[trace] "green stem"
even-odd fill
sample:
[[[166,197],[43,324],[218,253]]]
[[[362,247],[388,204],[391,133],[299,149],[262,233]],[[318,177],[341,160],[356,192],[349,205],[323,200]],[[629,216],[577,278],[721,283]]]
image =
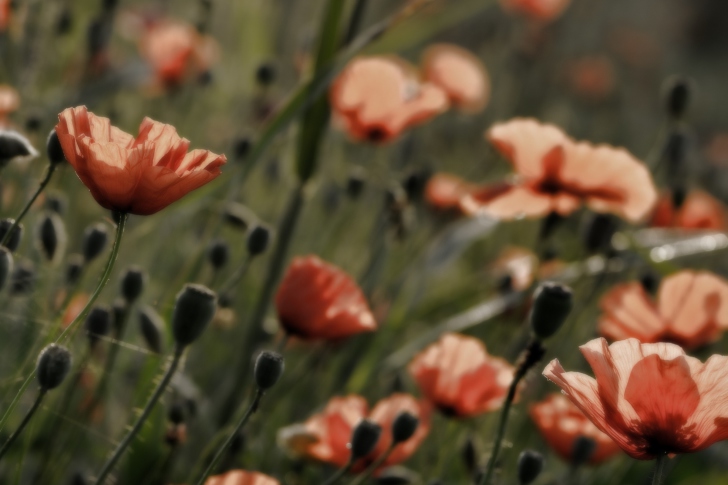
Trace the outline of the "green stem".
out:
[[[351,458],[345,466],[341,468],[325,482],[323,485],[332,485],[334,484],[347,473],[349,472],[353,465],[353,461]]]
[[[666,466],[667,468],[668,459],[666,454],[661,454],[656,458],[655,468],[652,481],[652,485],[662,485],[667,475]]]
[[[247,253],[242,263],[235,271],[220,287],[218,294],[223,295],[228,292],[233,290],[234,288],[244,276],[246,274],[252,260],[253,256]]]
[[[46,389],[41,389],[34,403],[26,415],[23,419],[19,426],[15,431],[9,438],[5,444],[0,449],[0,461],[12,444],[22,432],[40,405],[47,391]]]
[[[232,432],[227,439],[218,450],[213,459],[197,481],[197,485],[204,485],[206,478],[214,472],[215,468],[236,436],[247,422],[252,414],[256,411],[263,395],[264,394],[262,390],[258,389],[253,400],[245,413],[237,424]]]
[[[142,412],[131,429],[114,451],[112,455],[103,466],[95,482],[95,485],[102,485],[107,477],[126,449],[131,443],[143,425],[147,418],[162,395],[173,376],[180,362],[185,347],[177,345],[172,362],[146,404]]]
[[[349,485],[360,485],[364,483],[386,460],[391,454],[396,446],[396,443],[392,443],[392,445],[380,456],[363,472],[352,481]]]
[[[17,227],[32,205],[44,189],[50,180],[56,168],[56,164],[52,163],[48,167],[46,174],[35,193],[25,206],[6,233],[0,243],[0,247],[5,245]]]

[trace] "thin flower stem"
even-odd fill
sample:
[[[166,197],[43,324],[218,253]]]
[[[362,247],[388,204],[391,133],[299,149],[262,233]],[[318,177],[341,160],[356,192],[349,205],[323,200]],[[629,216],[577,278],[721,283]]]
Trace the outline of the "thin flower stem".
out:
[[[347,473],[349,472],[353,465],[353,460],[350,458],[349,462],[345,466],[341,468],[325,482],[323,485],[333,485]]]
[[[215,468],[223,456],[225,452],[229,447],[236,436],[248,421],[250,417],[257,409],[264,392],[259,389],[257,389],[253,400],[248,408],[227,439],[218,450],[213,459],[196,483],[198,485],[203,485],[208,476],[214,472]]]
[[[392,443],[392,445],[380,456],[363,472],[353,480],[349,485],[360,485],[364,483],[385,461],[391,454],[396,447],[396,443]]]
[[[50,180],[56,168],[56,164],[52,163],[48,166],[46,174],[35,193],[25,206],[6,233],[0,243],[0,246],[5,246],[14,231],[35,201],[42,192]]]
[[[652,481],[652,485],[662,485],[667,475],[666,468],[668,461],[666,454],[661,454],[657,457]]]
[[[142,412],[131,429],[114,451],[112,455],[103,466],[95,482],[95,485],[102,485],[109,474],[126,449],[131,443],[142,427],[144,423],[158,401],[161,397],[176,371],[184,351],[184,347],[178,345],[175,349],[173,358],[169,367],[146,404]]]
[[[6,442],[0,449],[0,461],[6,453],[12,444],[22,432],[30,420],[37,410],[41,403],[47,391],[46,389],[41,389],[38,394],[34,403],[26,415],[23,419],[19,426]]]

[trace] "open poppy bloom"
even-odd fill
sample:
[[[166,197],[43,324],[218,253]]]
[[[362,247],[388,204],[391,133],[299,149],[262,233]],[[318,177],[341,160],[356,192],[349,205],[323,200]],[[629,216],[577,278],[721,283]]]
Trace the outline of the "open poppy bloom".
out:
[[[367,140],[373,142],[384,142],[395,138],[409,127],[426,121],[447,110],[448,102],[446,94],[438,87],[431,83],[421,83],[412,67],[403,60],[393,56],[361,57],[350,62],[333,83],[330,90],[330,101],[334,117],[351,137],[357,140]]]
[[[688,349],[696,348],[716,340],[728,327],[728,282],[711,273],[683,270],[662,280],[657,295],[656,301],[652,301],[640,283],[634,282],[618,285],[603,296],[600,303],[603,313],[599,323],[599,331],[603,336],[612,340],[621,340],[627,338],[635,338],[646,343],[665,341],[676,343]]]
[[[460,200],[466,195],[477,189],[476,186],[454,175],[446,173],[436,173],[429,178],[425,187],[424,195],[427,203],[433,208],[439,210],[449,210],[458,208]]]
[[[17,110],[20,105],[20,98],[16,89],[8,85],[0,85],[0,128],[7,127],[9,126],[9,115]]]
[[[475,113],[483,110],[489,101],[490,93],[490,81],[484,65],[477,57],[470,52],[458,46],[450,44],[436,44],[427,48],[423,56],[422,71],[424,79],[442,89],[448,97],[451,104],[464,112]]]
[[[577,210],[581,204],[587,204],[594,212],[613,213],[633,222],[641,220],[652,208],[657,198],[657,193],[648,169],[624,149],[573,141],[556,126],[541,123],[532,119],[515,119],[508,122],[494,125],[487,133],[487,137],[494,145],[514,166],[517,173],[516,180],[498,193],[472,194],[463,198],[460,205],[466,213],[473,214],[481,212],[503,219],[510,219],[521,216],[530,217],[542,217],[552,212],[565,216]]]
[[[280,323],[288,334],[305,339],[320,339],[333,340],[345,338],[359,333],[373,331],[378,327],[364,295],[354,280],[345,272],[313,255],[308,256],[295,258],[286,272],[275,297],[275,303]]]
[[[146,118],[142,121],[137,138],[111,125],[109,119],[97,116],[87,110],[85,106],[65,109],[60,115],[56,130],[65,156],[96,201],[106,209],[140,215],[147,215],[155,213],[217,177],[221,173],[220,168],[226,161],[226,157],[206,150],[195,149],[188,153],[189,141],[178,136],[174,127]]]
[[[608,436],[599,430],[571,401],[561,394],[552,394],[542,401],[532,404],[529,409],[530,416],[549,445],[565,462],[572,462],[577,439],[583,436],[592,440],[597,445],[587,462],[592,465],[598,465],[621,451],[619,446]]]
[[[523,14],[535,19],[546,21],[551,21],[561,15],[566,8],[570,4],[570,0],[501,0],[501,4],[505,11]]]
[[[667,193],[661,195],[655,207],[650,225],[654,227],[677,228],[691,230],[709,230],[724,231],[726,227],[726,213],[722,204],[712,196],[702,191],[690,191],[680,208],[675,208],[671,195]]]
[[[383,469],[404,462],[413,454],[429,433],[431,411],[428,405],[407,394],[395,394],[379,401],[371,412],[366,401],[362,396],[353,395],[332,398],[322,412],[311,417],[302,426],[294,425],[296,433],[286,432],[285,427],[282,434],[288,436],[288,442],[298,442],[297,454],[339,467],[346,466],[351,455],[349,445],[353,430],[361,420],[367,418],[382,427],[382,432],[375,448],[371,453],[354,464],[352,471],[357,472],[366,468],[389,449],[392,441],[392,423],[399,413],[406,411],[419,418],[419,424],[413,436],[408,440],[398,444],[378,469]],[[307,440],[302,440],[301,436],[306,436]]]
[[[595,339],[579,348],[594,372],[596,379],[577,372],[566,372],[555,358],[544,370],[545,376],[560,387],[566,396],[602,431],[611,437],[627,454],[636,459],[649,460],[668,454],[690,453],[702,450],[719,441],[728,439],[728,408],[725,397],[728,386],[728,357],[713,354],[704,364],[697,359],[686,355],[682,347],[669,343],[643,344],[634,338],[607,345],[605,338]]]
[[[279,481],[269,476],[260,473],[241,470],[232,470],[223,474],[210,477],[206,480],[205,485],[280,485]]]
[[[470,417],[498,409],[502,406],[514,376],[514,368],[503,359],[488,355],[482,342],[474,338],[452,333],[443,335],[440,339],[413,358],[407,368],[417,383],[421,391],[440,411],[449,416],[462,417]]]

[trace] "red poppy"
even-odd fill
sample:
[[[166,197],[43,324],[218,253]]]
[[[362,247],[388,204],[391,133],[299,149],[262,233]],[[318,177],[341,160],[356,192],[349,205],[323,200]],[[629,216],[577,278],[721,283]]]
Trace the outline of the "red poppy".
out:
[[[546,21],[550,21],[560,16],[570,3],[570,0],[501,0],[501,4],[505,11],[523,14],[535,19]]]
[[[478,187],[454,175],[446,173],[436,173],[429,178],[425,188],[425,199],[432,208],[439,210],[449,210],[458,208],[460,200],[466,195],[476,190]]]
[[[424,79],[442,89],[448,97],[451,104],[464,112],[475,113],[483,110],[489,101],[490,93],[490,81],[484,65],[477,57],[470,52],[458,46],[450,44],[436,44],[427,48],[423,56],[422,69]]]
[[[682,205],[678,210],[674,206],[672,196],[668,193],[664,193],[657,202],[650,224],[653,227],[661,227],[687,229],[699,229],[723,231],[727,228],[725,208],[717,199],[702,191],[691,191],[684,200]]]
[[[468,417],[499,409],[503,403],[514,376],[514,368],[503,359],[488,355],[482,342],[477,339],[457,334],[446,334],[415,357],[407,368],[416,381],[421,391],[440,411],[449,416]]]
[[[8,85],[0,85],[0,128],[7,127],[9,126],[9,115],[17,110],[20,104],[20,98],[16,89]]]
[[[596,379],[577,372],[565,372],[556,358],[544,370],[545,376],[560,387],[566,396],[602,431],[608,435],[628,454],[635,459],[648,460],[663,455],[695,452],[706,448],[716,442],[728,439],[728,404],[725,397],[728,386],[728,357],[713,354],[704,364],[697,359],[686,355],[682,347],[669,343],[643,344],[634,338],[609,344],[601,337],[579,347],[595,374]]]
[[[589,459],[590,465],[597,465],[612,457],[620,451],[619,446],[608,436],[595,427],[583,413],[562,394],[552,394],[542,401],[532,404],[529,409],[530,415],[543,437],[559,456],[564,460],[568,462],[572,461],[575,442],[579,437],[591,438],[597,446]]]
[[[280,323],[287,333],[305,339],[321,339],[332,340],[345,338],[360,333],[376,330],[377,325],[364,295],[354,280],[345,272],[313,255],[295,258],[289,267],[274,298]]]
[[[517,174],[516,180],[502,188],[499,193],[489,194],[485,197],[466,196],[460,206],[469,213],[483,212],[498,218],[509,219],[521,216],[532,217],[541,217],[553,212],[568,216],[584,202],[594,211],[615,213],[633,222],[639,221],[650,211],[656,200],[657,194],[648,169],[625,150],[605,145],[595,146],[585,142],[576,142],[567,137],[559,128],[530,119],[517,119],[504,123],[496,124],[487,132],[487,136],[494,145],[515,167]]]
[[[11,15],[11,0],[0,0],[0,32],[6,31],[10,21]]]
[[[333,83],[330,92],[330,100],[334,116],[352,138],[377,142],[384,142],[395,138],[409,127],[426,121],[448,109],[447,95],[438,87],[430,83],[420,83],[413,68],[403,60],[392,56],[386,57],[361,57],[350,62]]]
[[[223,474],[210,477],[206,480],[205,485],[280,485],[279,481],[269,476],[256,472],[252,472],[241,470],[232,470]]]
[[[708,272],[699,272],[684,270],[665,278],[659,288],[656,301],[652,301],[640,283],[634,282],[616,286],[602,297],[600,304],[603,312],[599,325],[599,330],[602,335],[612,340],[621,340],[627,338],[635,338],[646,343],[665,341],[673,342],[690,349],[702,346],[716,340],[728,327],[728,282]]]
[[[294,441],[298,443],[296,452],[304,456],[342,468],[348,463],[350,456],[349,444],[354,427],[365,417],[382,426],[382,433],[376,447],[370,454],[356,462],[352,470],[356,472],[366,468],[389,449],[392,438],[391,428],[394,420],[400,412],[408,412],[419,418],[420,422],[414,435],[408,440],[397,445],[392,452],[378,469],[383,469],[403,462],[411,456],[429,433],[431,412],[428,405],[407,394],[395,394],[379,401],[370,412],[365,398],[355,395],[331,398],[324,411],[309,418],[302,427],[294,424],[293,433],[283,428],[281,435],[286,437],[284,447]]]
[[[67,109],[60,113],[56,130],[66,158],[98,203],[106,209],[142,215],[153,214],[217,177],[221,173],[220,168],[226,161],[225,155],[218,155],[206,150],[194,150],[188,153],[189,141],[178,136],[174,127],[146,118],[142,121],[137,139],[111,125],[109,119],[96,116],[82,106]]]

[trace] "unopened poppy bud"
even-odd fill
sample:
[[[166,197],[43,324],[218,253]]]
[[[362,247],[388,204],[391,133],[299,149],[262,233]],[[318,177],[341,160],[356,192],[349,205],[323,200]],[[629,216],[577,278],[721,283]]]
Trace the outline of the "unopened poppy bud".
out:
[[[644,290],[649,294],[656,294],[658,288],[660,283],[660,276],[651,271],[645,271],[640,277],[640,282]]]
[[[526,450],[519,455],[517,467],[518,471],[518,479],[520,485],[527,485],[533,482],[541,472],[543,468],[544,459],[540,453],[530,450]]]
[[[16,158],[32,157],[37,156],[37,152],[26,138],[19,133],[13,130],[4,130],[0,129],[0,167],[3,167]]]
[[[262,351],[256,360],[254,369],[254,373],[257,386],[260,390],[264,391],[276,384],[283,372],[284,368],[284,360],[282,356],[276,352],[266,351]]]
[[[470,475],[474,475],[476,471],[478,464],[478,453],[472,436],[468,436],[462,448],[461,452],[461,456],[464,463],[466,469]]]
[[[688,78],[681,76],[674,76],[667,79],[663,85],[663,93],[666,111],[670,117],[677,119],[682,118],[688,108],[691,96],[692,89],[691,82]]]
[[[18,224],[12,231],[12,233],[5,243],[4,246],[12,252],[16,251],[22,238],[23,230],[22,224]],[[7,218],[0,220],[0,240],[4,240],[7,233],[13,225],[15,220],[11,218]]]
[[[235,140],[233,147],[233,155],[235,160],[241,161],[245,159],[248,155],[252,147],[252,143],[249,137],[240,137]]]
[[[163,349],[162,337],[164,324],[162,319],[155,310],[147,306],[143,306],[138,312],[140,329],[142,335],[149,350],[160,355]]]
[[[611,249],[613,236],[617,229],[617,223],[615,218],[606,214],[594,214],[588,222],[584,236],[584,246],[588,253],[607,252]]]
[[[132,266],[126,270],[121,279],[121,294],[127,303],[132,303],[138,299],[142,293],[144,289],[146,279],[144,270],[137,266]]]
[[[87,263],[99,256],[104,250],[109,239],[107,227],[101,223],[91,225],[85,230],[82,245],[82,251],[84,258]]]
[[[119,297],[114,300],[112,306],[113,322],[114,329],[114,333],[117,338],[121,335],[123,327],[125,323],[128,316],[129,307],[125,299]]]
[[[81,275],[83,270],[84,264],[84,259],[82,255],[78,254],[69,254],[66,270],[66,281],[68,285],[72,285],[76,283]]]
[[[244,431],[241,430],[233,436],[232,440],[229,447],[229,451],[232,456],[236,455],[242,451],[245,446],[246,442],[246,437]]]
[[[56,213],[48,213],[41,220],[36,232],[37,236],[37,241],[38,247],[45,258],[49,261],[55,260],[57,255],[63,252],[67,240],[65,226],[61,218]]]
[[[69,482],[69,485],[87,485],[87,481],[83,474],[79,472],[75,472],[72,476]]]
[[[352,459],[356,460],[369,454],[374,449],[378,442],[382,432],[382,428],[374,422],[367,419],[363,419],[355,427],[352,434],[350,446]]]
[[[682,130],[678,129],[671,132],[665,144],[664,155],[668,168],[670,177],[674,179],[676,176],[681,178],[685,175],[686,163],[690,141],[688,134]]]
[[[45,199],[44,208],[49,211],[53,212],[61,216],[65,214],[68,203],[64,195],[57,193],[52,194],[48,194]]]
[[[683,205],[687,196],[687,192],[686,188],[682,185],[676,185],[672,187],[672,201],[673,207],[678,211]]]
[[[266,226],[260,225],[255,225],[250,231],[247,238],[246,245],[248,252],[251,256],[256,256],[265,252],[268,246],[270,237],[270,231]]]
[[[73,26],[73,14],[71,9],[68,6],[64,6],[60,12],[56,20],[55,29],[57,35],[64,35],[70,32]]]
[[[257,218],[251,210],[245,206],[239,203],[232,202],[232,203],[227,204],[224,210],[224,221],[237,229],[245,231],[250,227]]]
[[[188,284],[178,293],[172,317],[172,331],[176,343],[181,346],[187,346],[197,339],[212,319],[216,310],[216,294],[205,286],[197,284]]]
[[[228,244],[222,240],[216,240],[211,243],[208,248],[207,254],[209,262],[215,270],[219,270],[225,266],[229,260],[230,250]]]
[[[7,248],[0,246],[0,291],[4,288],[9,278],[13,271],[13,258],[11,252]]]
[[[185,420],[185,407],[180,401],[175,401],[170,407],[167,414],[168,420],[174,424],[182,424]]]
[[[112,312],[108,307],[102,306],[95,306],[90,311],[85,320],[85,326],[90,345],[93,347],[97,344],[99,339],[109,334],[112,323]]]
[[[366,182],[366,176],[362,168],[357,167],[351,171],[347,180],[346,188],[346,192],[349,197],[353,199],[357,199],[363,190]]]
[[[198,75],[197,80],[198,84],[201,86],[209,86],[214,81],[214,77],[212,71],[209,69],[203,71]]]
[[[53,389],[60,385],[70,371],[72,359],[71,354],[66,347],[56,344],[50,344],[43,349],[39,355],[36,367],[36,375],[41,389],[45,391]]]
[[[395,443],[401,443],[408,440],[413,436],[417,429],[419,424],[419,418],[404,410],[397,415],[392,425],[392,438]]]
[[[562,325],[568,316],[573,306],[573,297],[572,290],[567,286],[553,282],[544,282],[535,291],[530,317],[531,326],[534,333],[539,339],[545,339],[553,335]]]
[[[586,436],[578,436],[573,443],[571,453],[571,461],[574,466],[580,466],[586,463],[590,460],[597,448],[597,444],[595,440]]]
[[[256,70],[255,77],[258,84],[265,87],[270,85],[274,83],[276,79],[276,71],[275,66],[269,62],[265,62],[260,64]]]
[[[418,200],[421,198],[428,181],[432,174],[430,170],[426,168],[413,171],[406,175],[406,176],[402,182],[402,185],[406,193],[409,200]]]
[[[28,294],[32,291],[35,284],[36,276],[36,270],[32,263],[24,261],[21,261],[16,264],[13,271],[10,292],[13,295],[17,295]]]
[[[60,164],[66,161],[64,153],[57,134],[55,129],[52,129],[48,136],[46,143],[46,150],[49,161],[53,164]]]
[[[26,118],[25,123],[25,130],[28,132],[36,132],[40,129],[42,125],[42,121],[41,117],[37,114],[31,114]]]

